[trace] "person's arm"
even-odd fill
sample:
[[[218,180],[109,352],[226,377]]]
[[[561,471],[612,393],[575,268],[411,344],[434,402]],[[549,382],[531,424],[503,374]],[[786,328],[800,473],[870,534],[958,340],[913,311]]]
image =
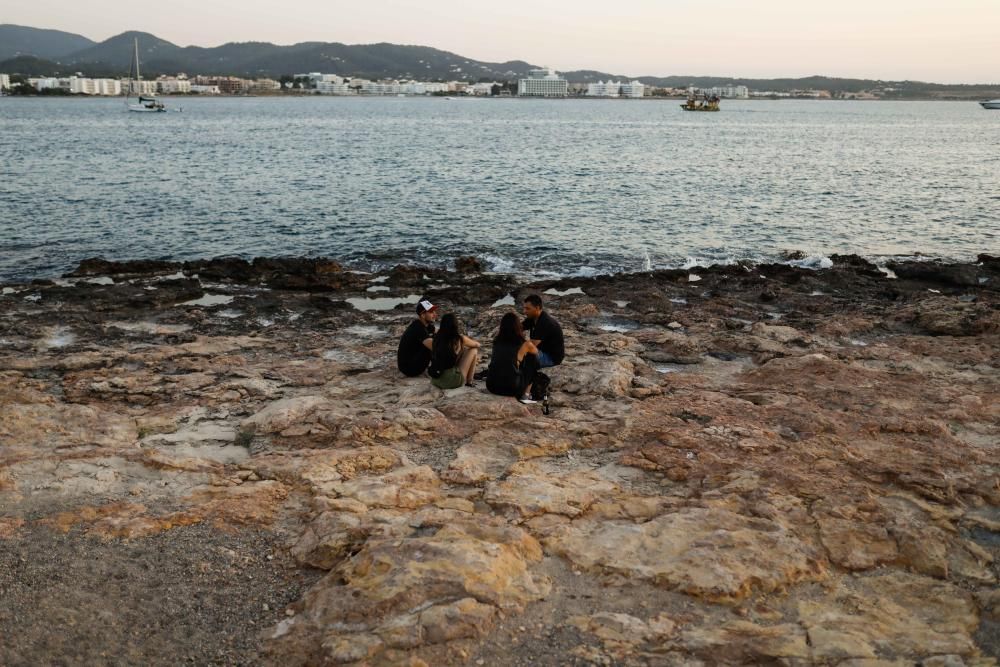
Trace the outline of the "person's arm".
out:
[[[538,351],[537,347],[530,341],[525,341],[520,347],[517,354],[517,360],[519,364],[526,355],[530,354],[537,355]]]
[[[480,348],[481,344],[473,339],[468,337],[469,336],[462,335],[462,343],[465,347],[474,348]]]
[[[433,338],[429,337],[423,340],[422,343],[428,350],[433,350]]]

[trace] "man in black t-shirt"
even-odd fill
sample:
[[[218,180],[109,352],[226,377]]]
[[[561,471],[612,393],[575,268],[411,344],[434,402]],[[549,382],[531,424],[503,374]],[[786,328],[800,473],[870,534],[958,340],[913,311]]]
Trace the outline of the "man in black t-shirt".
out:
[[[435,331],[433,322],[437,317],[437,307],[424,298],[418,302],[416,309],[417,317],[407,328],[400,340],[397,353],[397,365],[399,370],[408,377],[417,377],[425,372],[430,362],[433,336]]]
[[[535,293],[525,298],[523,308],[526,318],[523,323],[524,330],[529,333],[529,338],[539,350],[538,358],[540,368],[546,368],[561,364],[565,355],[563,332],[558,322],[547,313],[543,311],[541,297]]]

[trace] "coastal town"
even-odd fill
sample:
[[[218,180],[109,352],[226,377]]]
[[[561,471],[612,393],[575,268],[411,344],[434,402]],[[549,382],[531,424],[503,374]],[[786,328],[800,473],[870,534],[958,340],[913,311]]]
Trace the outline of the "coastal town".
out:
[[[803,90],[781,91],[752,90],[745,86],[736,84],[703,88],[692,85],[685,88],[654,87],[635,80],[611,80],[586,83],[569,81],[551,68],[530,70],[527,77],[511,81],[425,81],[392,79],[374,80],[329,73],[311,72],[283,76],[279,79],[265,78],[250,79],[231,76],[188,76],[183,73],[164,75],[148,80],[132,80],[112,78],[88,78],[81,74],[59,77],[23,77],[12,74],[0,74],[0,90],[5,94],[107,96],[121,96],[127,92],[136,95],[214,95],[237,96],[289,95],[372,96],[446,96],[640,99],[702,96],[726,99],[834,99],[834,95],[828,90]],[[840,99],[879,99],[877,92],[837,94]]]

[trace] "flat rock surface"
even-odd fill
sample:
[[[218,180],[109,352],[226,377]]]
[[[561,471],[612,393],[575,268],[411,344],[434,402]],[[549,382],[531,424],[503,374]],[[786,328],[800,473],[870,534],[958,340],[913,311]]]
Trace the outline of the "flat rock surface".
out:
[[[214,260],[185,264],[87,261],[77,273],[109,279],[5,286],[0,297],[0,664],[715,665],[996,665],[1000,652],[1000,275],[996,264],[897,263],[895,279],[858,257],[833,257],[833,268],[814,271],[785,265],[698,267],[696,282],[684,271],[517,283],[512,277],[481,274],[470,261],[462,273],[400,266],[379,276],[352,272],[329,260]],[[552,370],[551,412],[487,393],[483,386],[444,391],[395,371],[395,344],[412,317],[413,293],[460,315],[471,335],[487,343],[506,308],[491,305],[508,292],[519,299],[540,292],[566,333],[567,360]],[[400,307],[359,311],[372,285]]]

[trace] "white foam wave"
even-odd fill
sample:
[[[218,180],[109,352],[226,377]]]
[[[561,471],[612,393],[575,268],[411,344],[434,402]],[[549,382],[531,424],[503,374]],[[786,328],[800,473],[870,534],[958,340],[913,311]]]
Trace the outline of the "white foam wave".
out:
[[[511,260],[495,255],[487,254],[482,257],[489,265],[491,271],[498,273],[513,273],[515,266]]]
[[[806,269],[816,270],[825,269],[833,268],[833,262],[829,257],[821,255],[815,255],[796,260],[790,260],[784,263],[788,265]]]

